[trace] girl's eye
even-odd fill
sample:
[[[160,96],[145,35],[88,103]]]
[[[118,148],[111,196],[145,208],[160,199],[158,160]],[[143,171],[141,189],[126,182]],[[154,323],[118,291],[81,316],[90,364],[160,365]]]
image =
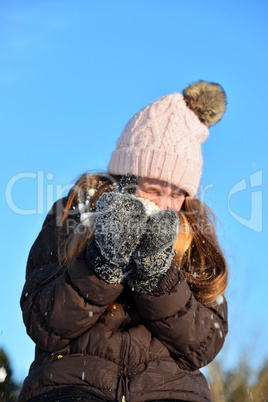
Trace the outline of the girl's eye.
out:
[[[160,194],[156,191],[150,190],[147,190],[146,193],[151,194]]]
[[[184,193],[178,193],[180,194],[176,194],[172,195],[172,198],[179,200],[183,199],[184,197]]]
[[[160,195],[160,192],[154,189],[142,189],[142,191],[148,194],[151,194]]]

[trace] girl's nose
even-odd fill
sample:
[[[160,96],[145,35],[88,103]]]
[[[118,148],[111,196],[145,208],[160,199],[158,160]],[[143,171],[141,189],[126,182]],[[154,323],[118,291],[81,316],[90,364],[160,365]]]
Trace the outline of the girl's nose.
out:
[[[173,208],[172,203],[172,199],[169,197],[167,197],[163,196],[159,198],[158,201],[159,202],[158,206],[161,210],[165,210],[171,208]]]

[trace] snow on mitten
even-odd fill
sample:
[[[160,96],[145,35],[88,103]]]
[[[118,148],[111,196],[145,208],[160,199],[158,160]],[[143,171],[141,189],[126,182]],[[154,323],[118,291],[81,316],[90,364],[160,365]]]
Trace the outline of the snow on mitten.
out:
[[[135,196],[138,184],[138,178],[132,174],[128,174],[122,178],[114,192],[104,193],[99,199],[96,206],[96,215],[94,236],[88,247],[88,257],[94,259],[94,269],[102,279],[109,283],[121,283],[128,268],[128,264],[133,253],[139,243],[141,236],[145,227],[146,215],[145,205]]]
[[[149,216],[146,222],[146,228],[144,233],[141,238],[139,245],[133,254],[132,259],[132,271],[128,278],[128,283],[136,293],[147,293],[153,291],[158,285],[163,276],[166,274],[171,265],[174,254],[174,248],[173,244],[177,237],[179,232],[179,219],[177,213],[171,209],[157,212]]]

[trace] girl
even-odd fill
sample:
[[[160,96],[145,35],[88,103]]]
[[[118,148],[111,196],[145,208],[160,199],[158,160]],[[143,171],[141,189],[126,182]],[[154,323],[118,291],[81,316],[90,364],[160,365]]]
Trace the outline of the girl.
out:
[[[113,401],[211,401],[208,384],[198,369],[210,363],[222,348],[227,331],[227,305],[223,295],[227,287],[228,271],[225,260],[217,240],[212,212],[195,197],[200,181],[202,166],[201,144],[209,134],[208,127],[220,120],[226,108],[225,92],[218,84],[199,81],[186,88],[182,94],[175,93],[162,97],[140,111],[128,122],[119,139],[108,166],[108,175],[83,174],[66,197],[56,202],[48,214],[41,231],[30,252],[27,265],[26,281],[21,299],[24,321],[29,335],[36,344],[35,359],[21,390],[19,401],[68,401],[72,400]]]

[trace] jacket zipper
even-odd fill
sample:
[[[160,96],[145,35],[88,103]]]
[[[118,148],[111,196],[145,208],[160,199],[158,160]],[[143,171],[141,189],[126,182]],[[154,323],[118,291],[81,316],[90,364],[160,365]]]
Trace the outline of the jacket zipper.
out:
[[[123,373],[122,380],[122,395],[123,393],[122,397],[121,402],[126,402],[125,393],[126,395],[126,387],[125,376]]]
[[[122,360],[123,365],[122,380],[122,395],[121,402],[126,402],[126,378],[124,373],[125,365],[125,360],[127,349],[127,345],[128,335],[127,333],[125,334],[127,338],[124,343],[123,362]]]

